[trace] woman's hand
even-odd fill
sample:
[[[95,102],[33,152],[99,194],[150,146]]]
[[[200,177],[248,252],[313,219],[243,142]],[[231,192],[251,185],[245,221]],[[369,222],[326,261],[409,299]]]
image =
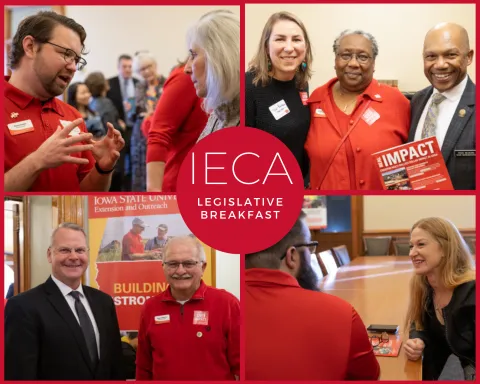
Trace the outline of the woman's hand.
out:
[[[416,339],[410,339],[405,342],[404,348],[407,358],[414,361],[418,360],[422,355],[423,351],[425,347],[424,341],[418,338],[414,338]]]

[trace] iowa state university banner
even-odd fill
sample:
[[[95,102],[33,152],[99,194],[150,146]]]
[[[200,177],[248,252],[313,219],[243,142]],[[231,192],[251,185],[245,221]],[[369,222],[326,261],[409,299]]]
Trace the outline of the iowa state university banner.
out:
[[[137,331],[142,307],[147,299],[164,291],[167,287],[162,265],[163,247],[174,236],[191,235],[178,210],[176,195],[103,195],[105,196],[88,196],[88,228],[90,255],[89,285],[95,287],[112,296],[116,306],[120,329],[124,331]],[[207,267],[203,278],[206,284],[212,285],[212,265],[214,257],[212,250],[204,245],[207,258]]]

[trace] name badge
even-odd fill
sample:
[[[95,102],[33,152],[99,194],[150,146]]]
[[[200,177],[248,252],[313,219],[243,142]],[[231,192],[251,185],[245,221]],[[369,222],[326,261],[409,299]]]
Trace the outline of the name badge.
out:
[[[156,324],[161,324],[168,323],[170,322],[170,318],[169,314],[165,315],[157,316],[154,317],[155,323]]]
[[[308,93],[306,92],[299,92],[301,100],[302,100],[303,105],[308,105],[307,101],[308,99]]]
[[[326,115],[324,111],[322,109],[318,108],[315,111],[314,117],[326,117]]]
[[[10,134],[14,136],[17,135],[23,134],[29,132],[34,131],[33,122],[29,119],[30,120],[26,120],[18,122],[8,124],[7,126],[10,132]]]
[[[81,132],[80,128],[79,127],[75,127],[69,134],[69,136],[78,136]],[[68,125],[72,123],[71,121],[61,120],[59,120],[63,128],[64,128]]]
[[[273,116],[276,120],[278,120],[288,114],[290,111],[286,104],[284,100],[282,100],[278,102],[269,107],[270,110]]]
[[[475,157],[476,155],[476,150],[454,150],[455,156],[456,157]]]
[[[380,116],[373,108],[369,107],[365,112],[362,117],[362,118],[367,124],[371,126],[374,122],[378,120]]]
[[[194,311],[193,324],[198,325],[208,325],[208,311]]]

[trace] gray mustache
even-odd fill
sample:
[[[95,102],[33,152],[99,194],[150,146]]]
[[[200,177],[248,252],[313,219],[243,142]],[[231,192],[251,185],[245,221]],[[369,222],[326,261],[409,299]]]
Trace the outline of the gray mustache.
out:
[[[172,275],[172,278],[175,279],[181,280],[184,279],[188,279],[192,277],[191,275],[181,275],[183,276],[176,275]]]

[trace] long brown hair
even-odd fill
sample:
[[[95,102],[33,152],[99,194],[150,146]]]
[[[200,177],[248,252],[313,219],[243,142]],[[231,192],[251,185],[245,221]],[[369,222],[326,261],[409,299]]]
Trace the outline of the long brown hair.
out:
[[[437,217],[432,217],[419,220],[413,226],[410,233],[417,227],[429,233],[440,246],[443,252],[443,257],[438,268],[440,268],[441,284],[448,288],[455,288],[460,285],[469,281],[475,280],[475,271],[473,265],[473,260],[468,246],[455,225],[448,220]],[[426,310],[428,291],[429,293],[429,284],[426,276],[414,275],[411,280],[410,285],[410,304],[407,312],[405,333],[409,331],[410,328],[414,323],[417,330],[424,330],[423,315]]]
[[[291,21],[297,24],[303,32],[306,44],[306,48],[305,63],[308,65],[304,71],[300,69],[295,75],[297,87],[300,89],[305,89],[312,75],[312,62],[313,60],[311,46],[307,31],[301,20],[296,16],[288,12],[279,12],[270,16],[270,17],[264,27],[257,52],[249,64],[248,71],[254,72],[255,76],[253,82],[254,85],[258,85],[259,82],[262,86],[266,86],[270,80],[268,65],[268,46],[270,37],[274,26],[278,21],[283,20]]]

